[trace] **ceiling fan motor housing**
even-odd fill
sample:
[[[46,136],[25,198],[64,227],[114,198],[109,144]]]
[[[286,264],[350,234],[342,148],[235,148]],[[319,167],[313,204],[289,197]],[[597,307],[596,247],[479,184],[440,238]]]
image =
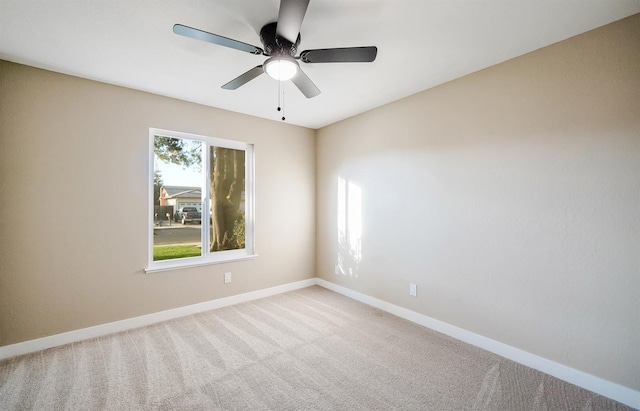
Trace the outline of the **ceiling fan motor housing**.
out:
[[[264,55],[271,56],[286,55],[294,58],[300,41],[300,37],[299,33],[295,43],[292,43],[288,40],[282,37],[276,36],[277,22],[266,24],[260,31],[260,38],[265,50]]]

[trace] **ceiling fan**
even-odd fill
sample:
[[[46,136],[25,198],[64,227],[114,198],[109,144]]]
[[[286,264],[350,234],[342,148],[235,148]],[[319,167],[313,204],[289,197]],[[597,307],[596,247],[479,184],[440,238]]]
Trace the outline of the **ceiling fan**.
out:
[[[308,99],[319,95],[320,91],[307,75],[302,71],[297,60],[307,63],[368,62],[374,62],[378,49],[374,46],[320,49],[307,50],[303,51],[296,57],[297,48],[300,42],[300,29],[310,0],[281,0],[278,18],[277,22],[267,24],[260,30],[260,38],[264,49],[242,42],[180,24],[175,24],[172,31],[177,34],[246,52],[257,55],[263,55],[269,57],[264,63],[249,70],[222,86],[223,89],[234,90],[247,83],[265,72],[273,78],[280,81],[291,80],[295,85]]]

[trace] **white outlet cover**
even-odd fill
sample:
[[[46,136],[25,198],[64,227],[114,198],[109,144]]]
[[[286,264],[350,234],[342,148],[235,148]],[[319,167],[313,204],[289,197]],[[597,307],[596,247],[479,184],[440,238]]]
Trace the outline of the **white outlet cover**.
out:
[[[225,272],[224,275],[224,283],[226,284],[231,283],[231,272]]]
[[[410,289],[409,291],[411,296],[417,296],[417,285],[413,283],[410,283]]]

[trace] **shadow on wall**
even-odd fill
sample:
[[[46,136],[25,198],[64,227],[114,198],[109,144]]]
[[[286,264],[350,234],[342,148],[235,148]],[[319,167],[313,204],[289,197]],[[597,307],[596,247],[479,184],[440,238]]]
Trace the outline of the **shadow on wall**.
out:
[[[362,191],[359,185],[338,176],[337,185],[337,220],[338,246],[336,274],[347,275],[353,278],[357,278],[359,265],[362,258]]]

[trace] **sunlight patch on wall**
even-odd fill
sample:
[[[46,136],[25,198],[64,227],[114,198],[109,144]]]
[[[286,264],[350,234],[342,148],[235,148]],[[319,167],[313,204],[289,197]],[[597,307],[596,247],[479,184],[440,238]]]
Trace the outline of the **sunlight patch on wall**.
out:
[[[338,177],[337,186],[337,211],[338,255],[338,274],[348,275],[355,278],[358,278],[358,267],[362,257],[362,191],[360,187],[354,183]]]

